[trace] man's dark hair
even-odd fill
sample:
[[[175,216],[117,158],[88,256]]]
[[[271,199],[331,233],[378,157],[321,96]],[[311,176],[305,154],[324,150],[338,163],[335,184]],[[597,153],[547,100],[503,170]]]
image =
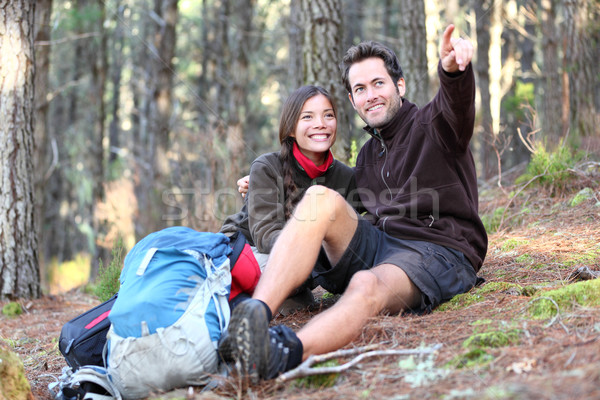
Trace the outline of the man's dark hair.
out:
[[[353,46],[348,49],[340,64],[340,68],[342,72],[342,80],[348,92],[351,93],[351,88],[348,76],[350,67],[354,64],[373,57],[382,59],[389,75],[390,75],[395,85],[402,76],[403,78],[403,73],[396,55],[393,50],[382,44],[374,41],[366,41]]]

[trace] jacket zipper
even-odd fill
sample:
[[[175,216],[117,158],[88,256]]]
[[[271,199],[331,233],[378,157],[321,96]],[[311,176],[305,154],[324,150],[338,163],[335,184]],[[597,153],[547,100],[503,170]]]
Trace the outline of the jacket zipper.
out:
[[[373,133],[370,134],[380,141],[381,147],[381,151],[378,155],[379,157],[386,156],[380,170],[380,176],[384,184],[388,191],[389,195],[389,204],[391,205],[393,198],[392,192],[386,180],[386,177],[384,173],[385,167],[387,163],[388,149],[386,144],[380,133],[377,129],[373,129]],[[382,228],[385,232],[385,224],[388,217],[384,217],[383,222]],[[379,209],[377,209],[376,214],[379,218]]]

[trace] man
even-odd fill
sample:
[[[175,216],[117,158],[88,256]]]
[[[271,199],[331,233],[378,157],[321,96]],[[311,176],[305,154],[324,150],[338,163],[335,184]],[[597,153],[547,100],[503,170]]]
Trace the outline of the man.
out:
[[[479,217],[476,171],[468,145],[473,133],[475,86],[471,63],[473,45],[463,38],[451,38],[455,26],[449,25],[441,39],[438,72],[441,87],[433,100],[421,109],[404,99],[405,83],[398,60],[393,51],[378,43],[366,42],[349,48],[342,62],[343,80],[354,108],[367,125],[366,130],[373,136],[360,151],[355,172],[362,202],[367,211],[364,217],[358,215],[339,194],[321,186],[313,186],[306,193],[278,238],[251,300],[242,303],[233,310],[228,333],[221,341],[219,349],[225,361],[239,361],[243,374],[268,380],[296,366],[310,355],[333,351],[349,343],[359,335],[369,319],[381,313],[426,312],[474,286],[487,249],[487,235]],[[322,246],[332,267],[318,272],[317,282],[327,290],[343,294],[334,306],[316,316],[296,333],[284,325],[268,328],[272,314],[293,290],[303,284],[311,273]]]

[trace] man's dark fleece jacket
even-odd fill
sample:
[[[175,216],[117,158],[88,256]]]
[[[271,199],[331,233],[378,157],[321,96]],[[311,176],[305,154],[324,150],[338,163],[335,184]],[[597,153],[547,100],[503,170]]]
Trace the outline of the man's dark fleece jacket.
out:
[[[371,220],[375,226],[397,238],[427,241],[462,251],[470,261],[476,272],[480,269],[487,251],[487,234],[478,214],[478,197],[476,171],[469,145],[473,133],[475,113],[475,83],[471,63],[463,73],[447,74],[438,63],[440,89],[432,101],[420,109],[405,99],[398,113],[386,126],[379,129],[365,128],[372,136],[362,148],[357,158],[356,179],[363,205],[367,211],[366,218]]]

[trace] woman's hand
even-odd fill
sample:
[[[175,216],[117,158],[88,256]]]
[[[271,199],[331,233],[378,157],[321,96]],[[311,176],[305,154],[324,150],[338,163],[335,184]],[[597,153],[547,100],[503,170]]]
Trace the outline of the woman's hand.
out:
[[[247,175],[237,181],[238,188],[239,194],[240,192],[242,196],[244,198],[248,191],[249,185],[249,175]]]

